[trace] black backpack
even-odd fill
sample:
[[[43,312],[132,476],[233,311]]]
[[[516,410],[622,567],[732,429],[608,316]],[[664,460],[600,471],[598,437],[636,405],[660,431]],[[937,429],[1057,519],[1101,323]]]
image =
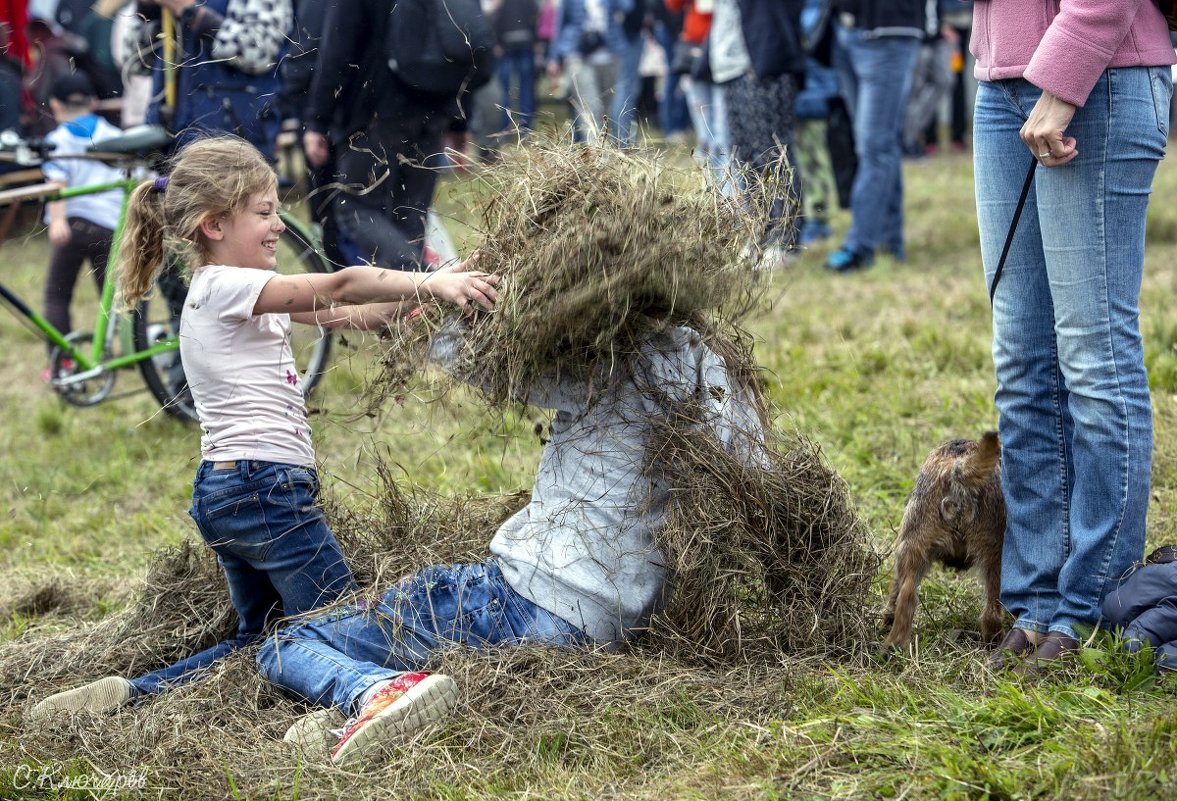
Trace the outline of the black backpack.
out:
[[[480,0],[393,0],[385,41],[385,54],[388,66],[404,86],[414,94],[439,101],[457,98],[463,91],[475,89],[487,83],[495,69],[495,40],[491,24],[482,10]]]

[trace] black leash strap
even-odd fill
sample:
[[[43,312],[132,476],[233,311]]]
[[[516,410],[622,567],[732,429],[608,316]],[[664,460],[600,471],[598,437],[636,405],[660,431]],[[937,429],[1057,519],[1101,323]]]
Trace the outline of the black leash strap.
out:
[[[998,283],[1000,279],[1013,241],[1017,226],[1028,196],[1029,191],[1032,185],[1038,160],[1032,159],[1014,212],[1000,258],[989,291],[989,298],[992,306]]]

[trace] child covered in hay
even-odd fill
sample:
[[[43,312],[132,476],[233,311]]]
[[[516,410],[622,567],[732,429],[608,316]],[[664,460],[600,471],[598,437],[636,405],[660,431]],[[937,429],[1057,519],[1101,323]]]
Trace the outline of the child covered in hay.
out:
[[[710,435],[727,452],[755,463],[763,446],[762,403],[748,354],[713,332],[703,313],[734,294],[722,248],[708,266],[664,258],[665,237],[642,236],[683,212],[681,196],[623,155],[588,149],[528,151],[522,173],[507,169],[492,187],[489,233],[477,263],[504,275],[496,312],[468,320],[445,319],[427,336],[407,335],[453,377],[479,387],[494,406],[524,402],[555,411],[529,503],[500,526],[490,541],[488,558],[478,563],[428,566],[364,602],[332,610],[285,627],[265,642],[256,660],[264,677],[314,704],[337,708],[348,718],[330,755],[336,765],[363,762],[393,734],[409,732],[446,718],[459,692],[451,677],[425,672],[442,650],[458,646],[482,649],[532,644],[561,647],[616,646],[644,631],[662,604],[668,576],[656,533],[665,521],[672,488],[652,465],[650,451],[658,427],[672,417]],[[305,743],[323,739],[314,714],[293,726],[286,739]],[[689,238],[671,247],[699,246]],[[413,352],[403,341],[393,353]]]

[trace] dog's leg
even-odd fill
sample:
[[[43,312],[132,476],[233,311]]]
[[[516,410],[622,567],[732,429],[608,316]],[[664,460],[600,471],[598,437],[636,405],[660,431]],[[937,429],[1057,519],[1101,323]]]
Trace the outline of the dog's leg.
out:
[[[1000,601],[1000,589],[1001,567],[1000,550],[981,566],[981,577],[985,596],[983,609],[980,619],[981,636],[984,644],[991,644],[997,641],[1000,636],[1003,627],[1004,611]]]
[[[888,649],[906,648],[910,642],[914,616],[918,600],[917,591],[931,564],[926,553],[921,550],[911,547],[910,543],[901,543],[896,554],[896,569],[893,583],[888,617],[891,623],[891,629],[884,642],[884,647]]]

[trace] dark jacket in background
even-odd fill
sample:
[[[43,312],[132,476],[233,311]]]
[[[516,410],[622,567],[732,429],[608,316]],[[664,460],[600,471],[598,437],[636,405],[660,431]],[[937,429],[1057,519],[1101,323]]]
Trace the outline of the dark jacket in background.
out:
[[[913,35],[908,32],[915,28],[916,35],[922,37],[925,29],[927,0],[834,0],[835,10],[841,14],[851,14],[854,19],[853,27],[883,34],[888,29],[894,29],[898,35]]]
[[[801,41],[801,14],[805,4],[804,0],[738,0],[741,19],[741,28],[754,73],[761,79],[775,78],[785,74],[798,75],[800,85],[805,73],[805,59]]]
[[[535,42],[538,17],[538,4],[536,0],[503,0],[502,4],[492,17],[491,21],[497,44],[505,50],[515,50],[530,49]]]
[[[432,111],[458,116],[461,112],[456,101],[447,101],[448,108],[439,108],[410,94],[398,82],[386,63],[384,45],[387,23],[394,0],[331,0],[326,6],[318,63],[311,85],[304,124],[307,130],[331,134],[337,142],[368,126],[374,120],[394,120],[409,113]]]

